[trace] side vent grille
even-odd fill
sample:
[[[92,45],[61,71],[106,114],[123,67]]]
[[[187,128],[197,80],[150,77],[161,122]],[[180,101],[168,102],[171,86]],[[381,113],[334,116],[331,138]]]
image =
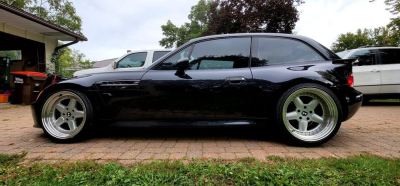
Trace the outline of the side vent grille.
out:
[[[103,90],[120,89],[137,89],[139,84],[139,81],[137,80],[123,80],[119,81],[106,81],[98,82],[96,83],[99,88],[99,89]]]

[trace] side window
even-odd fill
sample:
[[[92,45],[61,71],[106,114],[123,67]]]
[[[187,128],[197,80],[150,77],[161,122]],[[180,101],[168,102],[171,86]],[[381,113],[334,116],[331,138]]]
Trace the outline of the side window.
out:
[[[291,39],[273,38],[259,38],[258,49],[258,57],[256,54],[253,58],[251,67],[255,67],[273,65],[285,63],[301,62],[306,61],[317,61],[325,59],[313,49],[307,45],[299,41]]]
[[[382,60],[382,64],[400,64],[400,49],[381,49],[379,50],[381,55]]]
[[[192,53],[190,59],[190,66],[192,70],[200,70],[221,69],[244,68],[249,66],[250,47],[251,43],[251,38],[228,38],[226,39],[220,39],[202,42],[195,45]]]
[[[182,50],[181,50],[175,54],[171,56],[167,59],[165,60],[160,64],[155,67],[154,70],[176,70],[176,63],[180,60],[184,58],[188,57],[188,53],[190,52],[191,46],[189,46]]]
[[[117,68],[126,68],[141,67],[143,66],[146,60],[147,54],[147,52],[142,52],[144,53],[134,53],[127,56],[118,62]]]
[[[153,55],[153,61],[152,59],[153,64],[154,62],[162,57],[168,53],[170,52],[168,51],[155,51]]]
[[[356,52],[349,57],[349,59],[358,59],[358,62],[356,62],[352,65],[355,66],[367,66],[376,64],[375,61],[375,52],[372,50],[361,50]]]

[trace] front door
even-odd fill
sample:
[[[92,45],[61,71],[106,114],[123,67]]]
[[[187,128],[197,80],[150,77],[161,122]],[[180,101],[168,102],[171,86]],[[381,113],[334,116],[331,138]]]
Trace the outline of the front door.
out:
[[[199,119],[227,119],[242,118],[249,105],[249,100],[251,96],[252,76],[249,66],[251,38],[230,38],[218,39],[200,42],[181,50],[165,60],[144,75],[140,82],[141,104],[142,112],[147,113],[148,118],[166,118]],[[175,75],[176,71],[175,63],[185,57],[190,59],[190,68],[186,70],[184,75]]]

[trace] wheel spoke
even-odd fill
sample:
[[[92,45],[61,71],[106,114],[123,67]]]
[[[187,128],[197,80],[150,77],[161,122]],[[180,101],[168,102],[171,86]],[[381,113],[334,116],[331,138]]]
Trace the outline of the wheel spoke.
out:
[[[298,116],[296,111],[288,113],[286,113],[286,119],[289,120],[293,120],[297,119]]]
[[[55,122],[55,125],[59,126],[63,124],[64,122],[65,124],[65,119],[63,117],[59,117]]]
[[[295,98],[294,97],[293,101],[296,107],[299,108],[303,107],[304,105],[302,101],[299,96]]]
[[[57,103],[55,107],[59,112],[64,113],[66,110],[66,108],[63,104],[59,103],[58,104]]]
[[[313,110],[319,105],[319,101],[316,99],[312,100],[309,104],[309,108]]]
[[[68,125],[70,129],[71,130],[75,130],[77,128],[76,123],[74,120],[70,120],[69,122],[68,120]]]
[[[303,132],[306,132],[308,127],[308,122],[306,121],[301,121],[299,124],[299,130]]]
[[[324,121],[322,117],[316,114],[314,114],[311,116],[311,120],[317,123],[322,124],[323,124]]]
[[[84,111],[75,111],[74,113],[74,117],[77,118],[83,118],[84,114]]]
[[[68,107],[69,110],[73,110],[75,108],[76,104],[76,100],[74,99],[70,99],[68,106]]]

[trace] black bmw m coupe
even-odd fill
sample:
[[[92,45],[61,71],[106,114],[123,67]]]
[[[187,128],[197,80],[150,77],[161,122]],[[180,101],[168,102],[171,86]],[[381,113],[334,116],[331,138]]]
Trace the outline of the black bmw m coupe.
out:
[[[75,77],[49,86],[41,92],[36,102],[32,104],[32,112],[36,127],[41,127],[49,137],[56,141],[70,141],[80,139],[95,125],[119,123],[134,126],[201,126],[266,125],[265,129],[279,129],[287,140],[304,145],[315,145],[323,143],[332,138],[338,131],[342,122],[347,120],[355,114],[361,105],[363,95],[353,88],[352,60],[344,60],[314,40],[302,36],[286,34],[248,34],[230,34],[210,36],[194,39],[162,57],[149,67],[141,70],[98,73]],[[117,68],[116,62],[112,67]],[[273,125],[278,127],[267,127]]]

